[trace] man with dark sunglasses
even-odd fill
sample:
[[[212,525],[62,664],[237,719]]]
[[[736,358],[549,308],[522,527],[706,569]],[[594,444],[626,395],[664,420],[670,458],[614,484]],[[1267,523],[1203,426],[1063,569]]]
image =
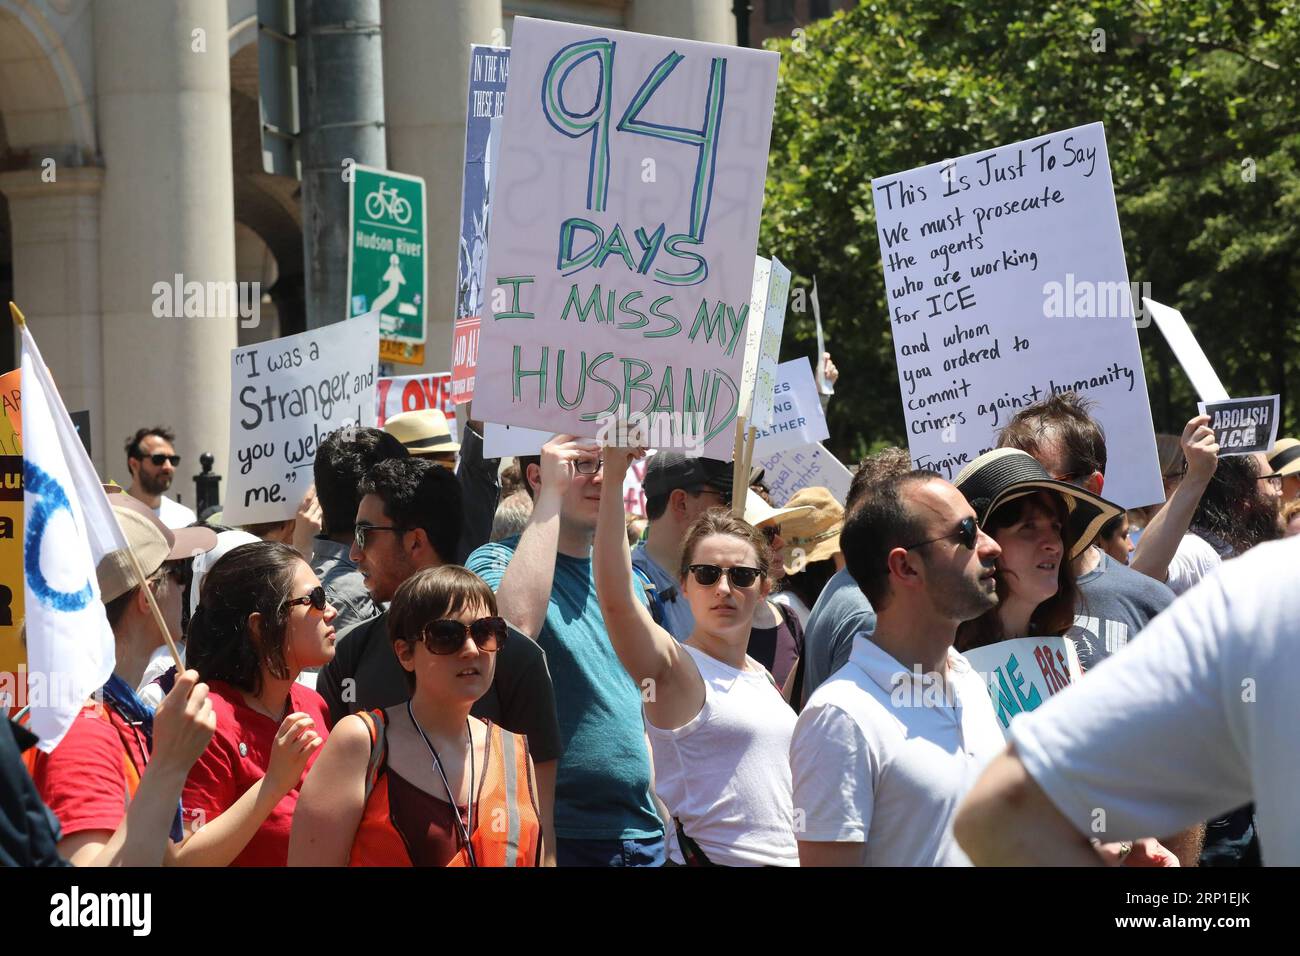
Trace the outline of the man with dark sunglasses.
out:
[[[984,680],[953,647],[958,625],[996,606],[995,561],[1001,552],[997,543],[977,526],[974,510],[954,486],[932,471],[912,471],[866,488],[847,519],[840,538],[848,569],[877,614],[875,630],[855,636],[849,661],[812,694],[796,725],[790,753],[795,805],[806,815],[798,837],[801,866],[911,866],[970,865],[951,833],[956,807],[985,765],[1002,750],[1003,738]]]
[[[401,584],[421,570],[454,563],[461,531],[461,487],[452,471],[412,455],[375,464],[360,486],[350,559],[355,564],[374,602],[386,608],[377,616],[362,622],[340,635],[334,659],[322,670],[317,685],[335,724],[346,714],[402,705],[411,695],[406,672],[397,660],[389,634],[387,605]],[[543,649],[518,631],[500,645],[492,686],[472,707],[473,716],[491,720],[510,732],[527,736],[534,762],[544,830],[550,835],[557,761],[562,749],[553,689]],[[446,654],[435,645],[440,639],[435,632],[429,650]],[[465,638],[461,632],[452,651],[462,647]]]
[[[125,448],[131,480],[126,492],[150,507],[169,529],[185,528],[198,520],[193,510],[168,497],[165,493],[171,486],[181,459],[174,447],[175,435],[163,425],[139,429],[127,442]]]

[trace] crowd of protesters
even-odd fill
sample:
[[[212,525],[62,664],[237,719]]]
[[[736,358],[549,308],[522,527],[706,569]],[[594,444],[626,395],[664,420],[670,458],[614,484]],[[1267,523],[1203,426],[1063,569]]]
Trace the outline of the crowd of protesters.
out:
[[[561,435],[513,463],[483,458],[482,424],[471,419],[457,444],[441,411],[415,412],[325,438],[315,458],[314,483],[293,519],[235,529],[166,497],[179,461],[166,428],[143,429],[126,444],[130,486],[110,489],[114,513],[146,576],[140,587],[125,551],[104,558],[97,575],[117,651],[114,673],[50,754],[36,751],[20,719],[0,735],[0,863],[29,864],[557,866],[816,866],[1058,862],[1166,866],[1300,863],[1300,828],[1290,738],[1295,626],[1279,597],[1300,582],[1300,542],[1272,543],[1300,530],[1300,441],[1282,438],[1268,455],[1222,457],[1204,415],[1158,441],[1167,502],[1129,514],[1106,498],[1107,444],[1086,400],[1066,392],[1019,411],[988,451],[949,481],[889,447],[859,462],[845,501],[810,487],[775,507],[759,472],[736,484],[732,465],[667,450],[648,457],[644,517],[626,512],[623,480],[647,451]],[[1083,676],[1013,723],[1008,745],[986,683],[964,653],[1022,636],[1072,641]],[[185,659],[179,672],[159,630],[154,604]]]

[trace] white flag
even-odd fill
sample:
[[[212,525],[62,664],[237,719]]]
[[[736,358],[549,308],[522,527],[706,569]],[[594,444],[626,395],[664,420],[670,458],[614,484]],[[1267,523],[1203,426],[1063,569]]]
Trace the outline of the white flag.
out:
[[[115,665],[115,647],[95,574],[99,560],[107,553],[127,546],[103,488],[28,328],[22,327],[21,383],[24,463],[24,561],[26,630],[31,730],[40,737],[39,748],[47,753],[57,745],[88,698],[110,678]]]

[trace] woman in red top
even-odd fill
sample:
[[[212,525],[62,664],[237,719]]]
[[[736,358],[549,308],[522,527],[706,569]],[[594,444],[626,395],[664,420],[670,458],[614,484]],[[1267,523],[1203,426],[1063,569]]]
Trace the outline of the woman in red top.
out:
[[[188,662],[210,686],[209,696],[217,717],[217,733],[188,776],[182,797],[186,829],[205,832],[205,839],[188,855],[189,840],[178,849],[176,861],[184,865],[285,866],[290,828],[300,785],[327,735],[328,711],[321,696],[295,681],[304,668],[322,666],[334,657],[336,613],[312,569],[295,550],[281,543],[257,542],[236,547],[217,561],[206,575],[188,637]]]
[[[542,848],[533,766],[525,739],[469,715],[471,707],[491,687],[496,653],[508,634],[491,589],[473,573],[457,565],[419,571],[397,589],[389,610],[388,631],[413,693],[408,703],[383,710],[351,715],[341,719],[304,786],[294,820],[289,849],[289,865],[480,866],[538,866]]]

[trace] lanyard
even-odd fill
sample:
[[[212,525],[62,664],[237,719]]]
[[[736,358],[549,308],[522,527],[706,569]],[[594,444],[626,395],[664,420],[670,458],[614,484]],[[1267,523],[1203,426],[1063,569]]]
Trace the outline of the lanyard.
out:
[[[458,836],[466,851],[470,865],[474,868],[478,866],[465,821],[461,817],[457,800],[451,789],[438,755],[427,735],[414,716],[410,700],[407,703],[408,716],[424,741],[431,755],[434,766],[443,782],[455,818]],[[475,781],[474,746],[468,716],[465,723],[469,739],[470,771],[470,793],[468,809],[469,821],[471,828],[474,820]]]

